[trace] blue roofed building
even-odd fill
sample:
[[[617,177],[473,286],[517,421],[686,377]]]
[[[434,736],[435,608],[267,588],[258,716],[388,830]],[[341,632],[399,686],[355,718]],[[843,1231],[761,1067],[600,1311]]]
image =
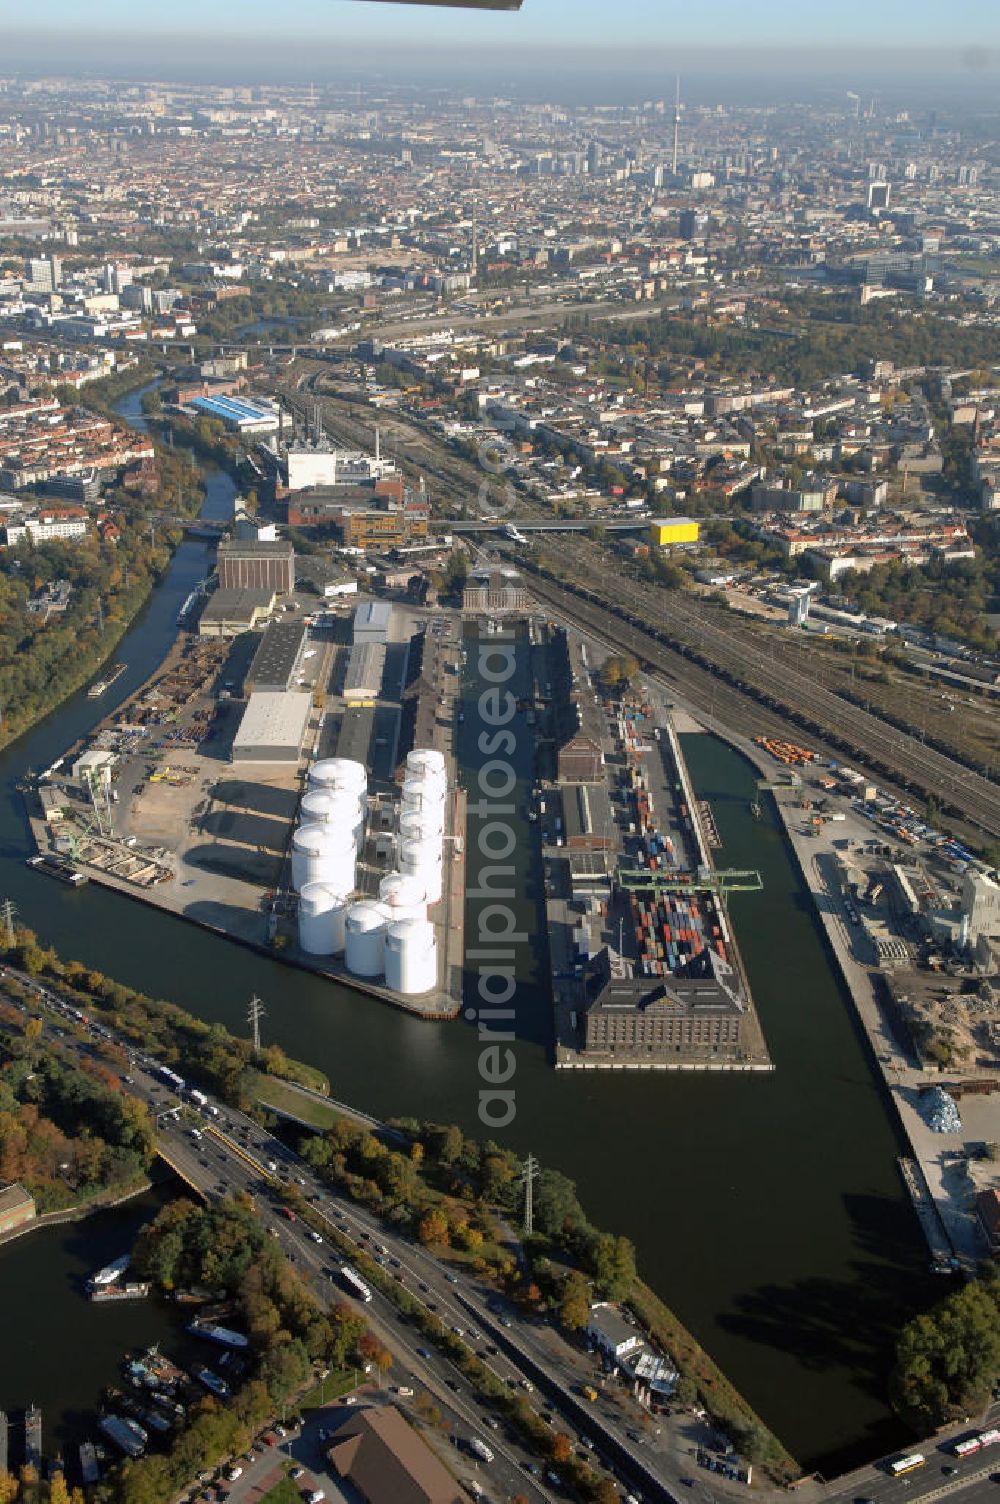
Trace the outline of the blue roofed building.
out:
[[[276,408],[270,404],[228,394],[197,396],[190,404],[192,408],[208,417],[219,420],[227,427],[242,433],[261,433],[278,431],[280,424],[280,416]]]

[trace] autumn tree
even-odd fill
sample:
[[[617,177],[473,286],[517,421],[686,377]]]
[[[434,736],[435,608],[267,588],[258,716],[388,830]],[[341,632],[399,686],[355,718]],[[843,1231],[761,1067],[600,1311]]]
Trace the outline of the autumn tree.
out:
[[[449,1241],[449,1226],[447,1216],[439,1209],[433,1206],[422,1216],[418,1225],[418,1235],[420,1242],[426,1246],[430,1246],[442,1244],[447,1245]]]
[[[562,1326],[568,1331],[580,1330],[586,1327],[590,1314],[591,1304],[591,1294],[589,1282],[581,1275],[573,1271],[566,1278],[563,1284],[559,1306],[559,1319]]]

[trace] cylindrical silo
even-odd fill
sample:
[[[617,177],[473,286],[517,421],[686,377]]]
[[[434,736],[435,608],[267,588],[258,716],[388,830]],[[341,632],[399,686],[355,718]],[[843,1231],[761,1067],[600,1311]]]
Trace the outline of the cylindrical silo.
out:
[[[409,810],[402,813],[399,824],[399,832],[401,839],[426,840],[434,840],[441,841],[444,831],[444,822],[443,815],[439,810],[428,809],[426,810]]]
[[[326,882],[343,891],[352,891],[355,885],[355,871],[356,851],[353,832],[348,826],[340,827],[310,823],[299,827],[292,836],[292,885],[298,892],[309,882]]]
[[[446,792],[435,783],[429,783],[422,780],[407,780],[402,787],[402,809],[441,813],[444,809]]]
[[[407,918],[426,919],[427,899],[427,891],[423,881],[416,875],[394,872],[382,879],[379,888],[379,899],[390,909],[393,921]]]
[[[343,953],[345,942],[345,918],[349,903],[348,895],[325,883],[315,882],[305,884],[299,896],[298,929],[300,947],[309,954],[334,955]]]
[[[336,827],[345,826],[350,828],[354,836],[356,846],[360,849],[364,839],[364,822],[366,811],[366,796],[345,788],[324,786],[308,790],[301,800],[299,814],[303,823],[317,823]]]
[[[446,776],[446,764],[444,756],[441,752],[434,749],[414,748],[406,757],[406,777],[429,774],[441,776]]]
[[[384,971],[384,943],[389,913],[385,905],[367,901],[354,904],[348,909],[345,920],[345,961],[347,968],[352,974],[365,977],[379,976]]]
[[[438,978],[437,947],[434,926],[426,920],[411,918],[396,921],[389,926],[384,940],[384,958],[386,986],[396,992],[407,995],[424,993],[436,987]]]
[[[406,840],[400,844],[399,867],[401,873],[417,877],[425,884],[428,905],[440,901],[442,890],[442,861],[441,846],[439,842]]]
[[[404,776],[403,789],[412,786],[421,786],[438,791],[443,795],[447,793],[448,780],[444,769],[422,768],[416,771],[407,769]]]
[[[312,764],[308,771],[308,780],[311,788],[342,788],[356,791],[359,795],[367,790],[367,773],[363,763],[350,759],[334,757],[320,760]]]

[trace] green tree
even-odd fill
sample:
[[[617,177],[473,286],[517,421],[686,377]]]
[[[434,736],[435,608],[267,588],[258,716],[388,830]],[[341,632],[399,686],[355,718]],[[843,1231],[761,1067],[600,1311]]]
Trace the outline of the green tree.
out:
[[[902,1414],[921,1429],[940,1426],[943,1422],[983,1407],[1000,1375],[1000,1278],[994,1273],[988,1280],[969,1283],[931,1311],[914,1319],[903,1330],[897,1348],[897,1360],[892,1382],[893,1401]]]
[[[636,1271],[634,1247],[627,1237],[604,1232],[596,1240],[593,1247],[592,1264],[595,1281],[601,1293],[611,1299],[621,1299],[628,1294],[636,1278]]]

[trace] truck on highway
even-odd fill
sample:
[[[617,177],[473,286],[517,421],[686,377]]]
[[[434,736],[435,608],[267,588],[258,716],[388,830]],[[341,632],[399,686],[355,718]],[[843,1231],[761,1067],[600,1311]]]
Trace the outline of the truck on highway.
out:
[[[208,1104],[208,1099],[206,1094],[196,1089],[190,1088],[189,1095],[193,1103],[200,1108],[207,1108]]]
[[[371,1301],[372,1293],[370,1289],[353,1268],[345,1264],[340,1269],[341,1278],[351,1293],[366,1303]]]
[[[581,1389],[582,1396],[591,1402],[596,1402],[598,1398],[598,1391],[592,1385],[583,1385]]]
[[[493,1462],[494,1458],[494,1454],[490,1447],[482,1440],[477,1437],[473,1437],[469,1442],[469,1448],[470,1452],[483,1462],[488,1464]]]

